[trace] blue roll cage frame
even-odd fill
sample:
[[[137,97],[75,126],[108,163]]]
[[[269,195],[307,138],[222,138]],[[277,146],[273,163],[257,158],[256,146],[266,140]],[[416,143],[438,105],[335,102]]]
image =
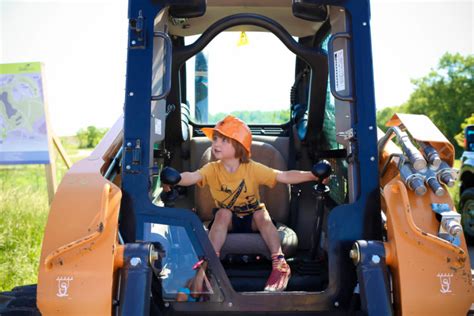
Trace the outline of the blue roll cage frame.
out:
[[[368,0],[321,0],[321,4],[343,7],[350,15],[350,40],[353,86],[355,117],[352,128],[356,135],[354,156],[360,180],[356,184],[358,195],[354,203],[337,206],[331,212],[328,219],[329,261],[329,283],[326,291],[304,295],[288,293],[284,295],[266,295],[264,305],[260,294],[242,296],[234,291],[217,257],[199,219],[194,213],[184,209],[158,207],[151,202],[149,197],[150,183],[150,154],[146,151],[150,148],[150,126],[151,106],[154,18],[166,6],[184,2],[175,0],[129,0],[128,19],[134,22],[129,29],[124,118],[124,152],[122,166],[131,165],[138,154],[141,162],[134,165],[133,172],[128,172],[124,169],[122,175],[122,190],[123,194],[121,212],[128,212],[134,228],[125,242],[144,241],[144,223],[151,222],[181,226],[187,230],[196,252],[208,258],[210,267],[219,282],[224,299],[223,303],[209,302],[199,303],[199,310],[203,312],[220,311],[294,311],[296,306],[300,310],[317,311],[315,310],[344,311],[349,305],[357,279],[356,269],[348,255],[350,248],[356,240],[381,240],[380,202],[376,128],[376,111],[374,93],[370,25],[370,9]],[[182,303],[172,307],[176,311],[189,312],[197,309],[193,303]],[[127,144],[135,144],[140,143],[141,153],[135,153],[127,148]]]

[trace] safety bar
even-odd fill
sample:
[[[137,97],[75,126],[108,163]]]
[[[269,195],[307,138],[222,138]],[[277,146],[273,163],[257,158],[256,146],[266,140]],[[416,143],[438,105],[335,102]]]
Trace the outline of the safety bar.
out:
[[[343,38],[350,40],[352,36],[346,32],[340,32],[333,34],[328,43],[328,55],[329,60],[328,65],[329,63],[330,83],[330,87],[332,95],[337,99],[342,101],[346,101],[353,102],[355,98],[350,94],[346,96],[341,95],[335,88],[335,80],[334,57],[334,42],[336,39]],[[351,80],[349,77],[349,84]]]
[[[167,33],[161,32],[154,32],[154,37],[160,37],[164,40],[165,56],[165,62],[163,83],[163,89],[162,93],[156,96],[151,97],[152,100],[160,100],[166,98],[170,91],[171,87],[172,52],[172,43],[170,38]]]
[[[193,44],[175,49],[175,58],[178,64],[182,63],[193,56],[198,52],[205,48],[210,41],[221,32],[232,27],[242,25],[254,25],[266,29],[272,33],[292,52],[310,65],[311,65],[311,56],[322,54],[318,50],[304,46],[294,40],[292,36],[277,22],[265,16],[251,13],[241,13],[229,16],[217,21],[208,28]]]

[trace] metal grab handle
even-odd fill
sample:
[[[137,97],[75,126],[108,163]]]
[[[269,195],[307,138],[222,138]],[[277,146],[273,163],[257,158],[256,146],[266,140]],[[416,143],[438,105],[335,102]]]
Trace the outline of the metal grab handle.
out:
[[[352,102],[354,101],[354,97],[352,95],[344,96],[337,92],[335,88],[335,79],[334,74],[335,76],[334,61],[334,48],[333,48],[335,40],[341,38],[345,38],[349,40],[351,39],[351,35],[349,33],[345,32],[340,32],[335,34],[329,39],[328,46],[329,63],[330,83],[330,89],[332,94],[335,98],[340,100],[343,101],[348,101]],[[349,77],[349,81],[350,83],[350,79]]]
[[[172,56],[172,43],[170,38],[167,33],[161,32],[154,32],[154,37],[160,37],[164,40],[165,54],[165,68],[163,82],[163,89],[162,93],[156,96],[151,97],[152,100],[159,100],[165,98],[169,93],[171,88]]]
[[[96,231],[90,234],[69,243],[58,248],[52,252],[45,258],[44,263],[47,270],[50,270],[53,266],[53,260],[59,256],[73,249],[77,248],[82,245],[96,239],[102,235],[106,227],[106,223],[107,213],[109,206],[109,198],[111,187],[108,183],[104,185],[102,193],[102,203],[99,215],[100,215],[99,222],[100,223]]]

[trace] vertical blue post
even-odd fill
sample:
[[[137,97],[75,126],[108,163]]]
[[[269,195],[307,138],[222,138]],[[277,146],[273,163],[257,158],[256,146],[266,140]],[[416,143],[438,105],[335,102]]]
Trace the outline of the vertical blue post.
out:
[[[207,56],[203,52],[199,52],[196,56],[195,63],[195,99],[196,105],[195,112],[195,116],[199,122],[204,123],[208,123],[208,67]]]
[[[121,204],[121,225],[120,229],[126,242],[133,242],[137,237],[137,231],[140,227],[140,215],[150,203],[148,195],[149,167],[150,163],[148,153],[150,146],[150,131],[151,109],[153,48],[154,28],[154,21],[157,14],[162,9],[162,5],[157,5],[147,0],[130,0],[128,16],[129,20],[127,66],[124,114],[124,136],[122,170],[122,188],[123,196]]]

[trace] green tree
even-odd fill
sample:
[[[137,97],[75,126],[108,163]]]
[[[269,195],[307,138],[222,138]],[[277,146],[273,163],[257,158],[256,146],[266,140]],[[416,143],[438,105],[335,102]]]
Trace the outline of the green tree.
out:
[[[208,122],[212,122],[213,123],[219,121],[229,114],[237,117],[241,119],[248,124],[266,124],[270,123],[277,124],[284,124],[290,120],[290,111],[288,110],[264,111],[234,111],[230,113],[225,113],[219,112],[214,115],[210,114]]]
[[[385,131],[388,129],[385,125],[389,119],[393,116],[394,113],[407,113],[406,104],[399,105],[401,106],[386,107],[382,109],[377,111],[376,118],[377,125],[381,130]]]
[[[464,145],[464,129],[469,125],[473,125],[474,123],[474,113],[471,113],[471,116],[465,119],[465,121],[460,125],[461,130],[455,137],[457,144],[461,147],[465,146]]]
[[[77,139],[78,137],[79,143],[79,148],[92,148],[96,146],[100,141],[103,137],[107,131],[107,129],[100,129],[94,126],[89,126],[85,129],[80,129],[76,134]]]
[[[459,147],[455,141],[455,136],[459,131],[459,127],[466,117],[471,113],[474,106],[474,55],[469,55],[465,57],[459,54],[452,54],[446,53],[441,58],[437,69],[433,70],[426,76],[412,81],[417,88],[411,95],[406,105],[407,113],[422,114],[426,114],[457,148],[457,152],[460,153]]]

